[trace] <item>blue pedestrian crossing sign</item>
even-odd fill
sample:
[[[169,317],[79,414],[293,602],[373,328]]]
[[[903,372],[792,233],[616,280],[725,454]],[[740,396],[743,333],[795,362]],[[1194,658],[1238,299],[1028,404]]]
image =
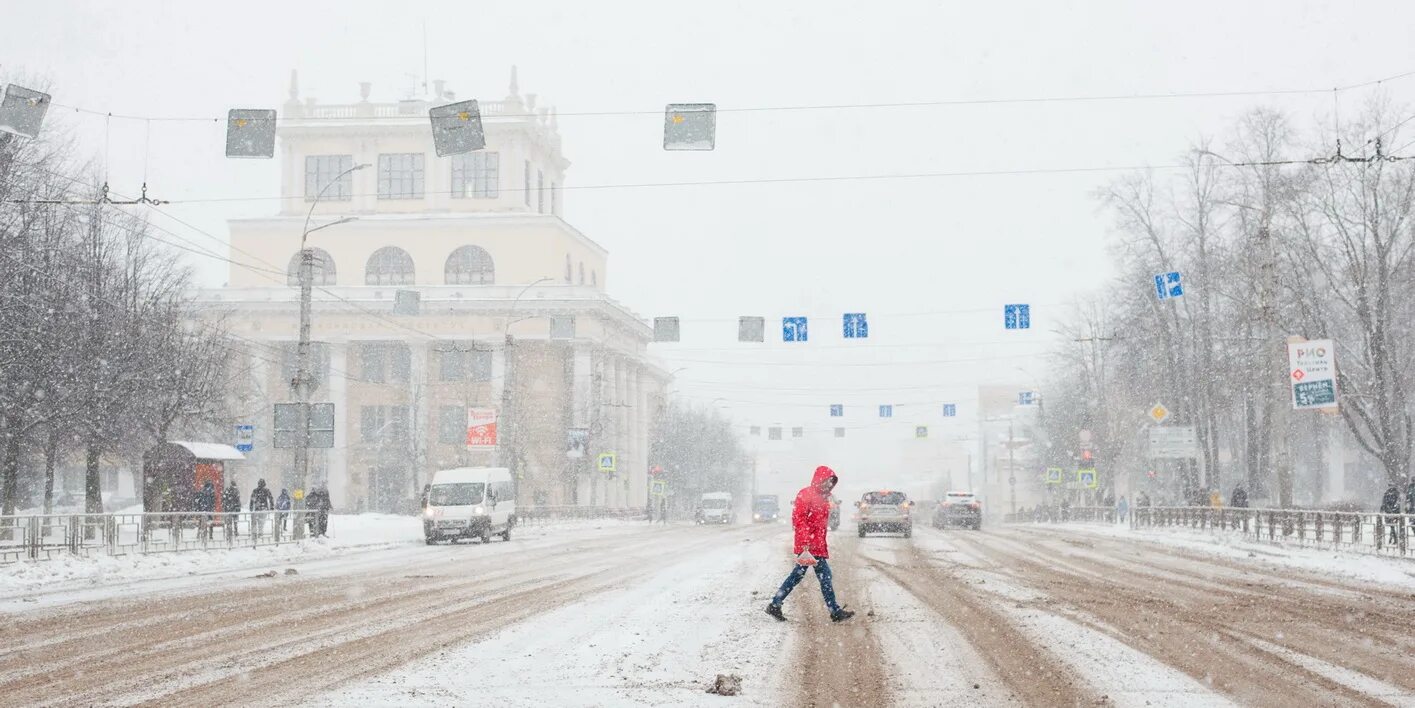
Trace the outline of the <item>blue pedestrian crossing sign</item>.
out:
[[[865,313],[847,313],[843,315],[843,337],[848,339],[851,338],[868,338],[868,325]]]
[[[884,418],[888,418],[892,417],[892,405],[879,405],[879,417]]]
[[[843,417],[843,404],[832,404],[830,407],[830,417]]]
[[[1024,391],[1018,393],[1018,404],[1024,406],[1034,405],[1036,399],[1036,395],[1034,391]]]
[[[956,404],[943,404],[943,417],[956,417]]]
[[[1050,485],[1058,485],[1063,483],[1063,470],[1059,467],[1051,467],[1046,470],[1046,483]]]
[[[1180,272],[1170,272],[1164,274],[1154,275],[1154,281],[1155,291],[1159,300],[1182,297],[1184,294]]]
[[[597,464],[598,471],[604,473],[615,473],[617,467],[616,463],[617,457],[615,453],[611,452],[608,452],[599,454]]]
[[[1076,473],[1076,480],[1079,485],[1086,488],[1095,488],[1098,486],[1096,470],[1093,468],[1078,469]]]
[[[808,341],[807,317],[784,317],[782,326],[783,342],[804,342]]]
[[[1026,329],[1030,329],[1030,306],[1027,304],[1009,304],[1004,306],[1004,321],[1005,329],[1009,330]]]

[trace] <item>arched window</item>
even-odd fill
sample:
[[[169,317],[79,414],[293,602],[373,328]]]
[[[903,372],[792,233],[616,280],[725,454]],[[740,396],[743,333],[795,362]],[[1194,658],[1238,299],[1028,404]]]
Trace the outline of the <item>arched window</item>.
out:
[[[365,280],[366,285],[411,285],[414,281],[414,264],[409,254],[401,248],[391,246],[378,249],[367,260]]]
[[[585,274],[585,270],[583,262],[580,262],[579,267],[579,271],[578,280],[580,285],[585,284],[586,278]]]
[[[313,261],[311,269],[312,285],[317,286],[327,286],[336,284],[336,270],[334,262],[329,253],[319,248],[312,248]],[[299,272],[301,264],[301,255],[298,250],[290,259],[287,270],[287,283],[292,286],[299,286]]]
[[[494,263],[489,253],[480,247],[472,245],[458,247],[448,258],[445,265],[445,284],[464,284],[477,285],[494,283]]]
[[[571,284],[573,281],[571,256],[567,253],[565,257],[564,280],[566,284]]]

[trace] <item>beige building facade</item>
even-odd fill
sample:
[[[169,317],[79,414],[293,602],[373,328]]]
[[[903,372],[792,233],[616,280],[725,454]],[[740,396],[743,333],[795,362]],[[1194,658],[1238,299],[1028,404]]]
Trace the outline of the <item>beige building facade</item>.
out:
[[[565,221],[562,186],[568,169],[553,113],[536,105],[534,95],[521,95],[513,69],[507,97],[480,103],[488,146],[470,154],[438,158],[432,142],[427,109],[458,99],[438,81],[431,97],[386,103],[370,102],[371,85],[361,83],[359,103],[331,105],[300,96],[295,75],[278,123],[282,206],[274,216],[230,221],[231,269],[229,285],[200,294],[205,313],[233,336],[242,374],[232,383],[237,409],[256,432],[243,490],[259,475],[278,488],[297,485],[291,449],[273,449],[273,406],[294,399],[295,346],[298,336],[300,240],[309,215],[309,229],[352,218],[308,235],[314,258],[312,333],[316,382],[312,400],[335,404],[334,448],[311,451],[309,485],[327,485],[339,509],[395,511],[412,507],[431,471],[462,465],[503,465],[518,474],[521,503],[640,506],[646,501],[649,428],[662,407],[667,375],[646,353],[653,332],[645,320],[609,296],[607,250]],[[468,408],[496,408],[500,441],[495,449],[467,448]],[[614,453],[614,472],[596,470],[599,453]]]

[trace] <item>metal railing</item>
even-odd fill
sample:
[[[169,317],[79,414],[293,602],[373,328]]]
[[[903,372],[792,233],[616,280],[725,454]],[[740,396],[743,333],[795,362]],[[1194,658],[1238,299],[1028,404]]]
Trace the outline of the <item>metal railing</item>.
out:
[[[623,519],[640,520],[646,518],[646,511],[644,507],[636,507],[614,508],[601,506],[543,505],[539,506],[518,507],[516,514],[518,523],[534,524],[562,520],[595,519]]]
[[[1387,514],[1375,512],[1348,512],[1319,510],[1187,506],[1183,507],[1139,507],[1130,509],[1126,520],[1131,528],[1164,531],[1195,531],[1219,535],[1229,535],[1249,540],[1331,550],[1344,550],[1372,554],[1407,557],[1415,556],[1415,514]],[[1025,514],[1008,515],[1004,521],[1012,523],[1116,523],[1117,511],[1114,507],[1077,507],[1066,511],[1044,508]]]
[[[293,541],[293,523],[313,523],[317,516],[314,511],[212,513],[192,512],[107,514],[59,514],[15,516],[0,516],[0,563],[50,558],[60,555],[121,555],[266,546]]]

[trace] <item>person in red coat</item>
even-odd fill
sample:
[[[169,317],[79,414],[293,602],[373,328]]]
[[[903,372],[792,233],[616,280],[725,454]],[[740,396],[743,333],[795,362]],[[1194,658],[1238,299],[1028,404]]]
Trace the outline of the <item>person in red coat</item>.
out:
[[[787,620],[782,611],[782,603],[795,587],[804,577],[809,568],[814,567],[831,620],[837,622],[849,619],[855,614],[836,602],[828,559],[827,528],[830,512],[830,494],[838,481],[837,475],[827,465],[816,468],[810,485],[799,491],[793,504],[792,521],[794,532],[794,552],[797,556],[797,564],[783,582],[766,609],[766,613],[780,621]]]

